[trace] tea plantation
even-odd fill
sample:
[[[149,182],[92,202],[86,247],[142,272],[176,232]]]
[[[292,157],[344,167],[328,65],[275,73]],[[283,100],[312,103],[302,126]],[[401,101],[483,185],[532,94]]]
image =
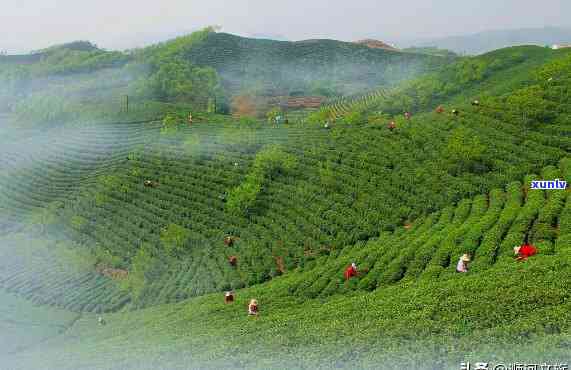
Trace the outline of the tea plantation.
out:
[[[239,290],[234,305],[223,305],[221,294],[207,295],[180,303],[107,315],[107,326],[98,326],[95,316],[84,315],[62,335],[54,335],[45,347],[19,353],[10,358],[15,369],[33,367],[42,356],[55,359],[49,363],[54,369],[91,368],[184,368],[191,365],[200,368],[321,368],[356,366],[360,368],[455,368],[463,361],[566,362],[569,354],[568,315],[569,248],[571,213],[568,191],[554,192],[530,189],[519,182],[512,182],[504,189],[495,189],[488,195],[480,195],[428,216],[411,227],[390,233],[339,253],[318,258],[314,265],[254,287]],[[539,247],[539,255],[523,263],[513,261],[511,246],[527,237]],[[454,271],[456,257],[469,250],[475,258],[470,274],[462,277]],[[343,267],[355,260],[366,274],[347,283],[342,277]],[[249,318],[244,314],[249,297],[257,297],[263,307],[259,318]],[[543,176],[570,176],[571,162],[564,160],[559,167],[546,167]],[[544,222],[554,218],[558,221],[546,228]]]
[[[571,180],[571,101],[571,53],[521,46],[458,61],[447,68],[395,87],[343,98],[311,115],[305,124],[278,125],[222,119],[192,123],[152,120],[145,123],[78,124],[50,127],[3,142],[0,151],[0,286],[2,301],[11,302],[0,314],[0,325],[6,326],[17,316],[28,322],[27,312],[37,312],[38,340],[21,335],[1,356],[9,369],[187,369],[377,368],[456,369],[463,362],[570,362],[571,206],[569,190],[531,190],[532,180]],[[525,242],[533,243],[540,253],[524,262],[515,262],[512,248]],[[472,256],[468,274],[455,273],[456,262],[464,252]],[[260,302],[260,317],[247,317],[247,302],[254,297]],[[347,281],[342,273],[354,261],[360,275]],[[236,302],[224,305],[222,292],[236,290]],[[389,121],[397,123],[394,131],[386,128]],[[101,314],[108,324],[97,324]],[[441,104],[445,112],[434,111]]]

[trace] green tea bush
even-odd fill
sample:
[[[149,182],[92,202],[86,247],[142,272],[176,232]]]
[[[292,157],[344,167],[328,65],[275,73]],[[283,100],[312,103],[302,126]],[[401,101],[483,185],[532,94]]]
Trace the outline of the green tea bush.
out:
[[[466,220],[470,213],[472,202],[468,200],[466,200],[458,204],[454,211],[454,217],[451,223],[430,239],[420,248],[416,252],[415,259],[411,263],[407,271],[407,277],[416,278],[420,276],[432,260],[434,257],[436,252],[441,249],[443,244],[445,245],[447,241],[455,238],[460,227]]]
[[[531,226],[538,214],[540,209],[543,205],[545,200],[544,195],[545,192],[541,190],[530,190],[531,181],[539,178],[534,175],[528,175],[524,180],[524,189],[527,194],[527,198],[524,205],[518,214],[500,247],[499,255],[513,255],[513,247],[525,242],[528,237],[529,231]]]
[[[493,189],[489,196],[489,207],[485,215],[471,226],[467,232],[460,246],[456,246],[456,254],[461,255],[464,253],[470,253],[473,257],[482,239],[484,234],[496,223],[505,203],[506,197],[504,192],[500,189]]]
[[[282,171],[286,172],[294,169],[296,165],[296,161],[294,157],[276,146],[271,146],[260,151],[255,158],[252,170],[248,175],[243,183],[239,186],[231,191],[228,197],[228,201],[226,207],[229,212],[235,214],[243,214],[248,212],[254,205],[266,182],[271,180]]]
[[[481,244],[477,250],[477,260],[473,263],[474,269],[490,267],[495,261],[502,240],[519,213],[523,198],[521,187],[521,183],[515,182],[508,185],[507,190],[507,197],[505,205],[494,227],[488,231],[483,239]]]
[[[542,207],[535,222],[531,232],[532,236],[531,239],[538,242],[543,241],[552,244],[557,237],[557,231],[555,227],[557,223],[557,219],[563,208],[568,194],[563,190],[553,190],[547,192],[548,199],[544,207]],[[553,166],[551,166],[544,169],[542,174],[543,180],[553,180],[561,178],[561,173],[559,169]]]
[[[437,266],[444,267],[448,266],[454,257],[452,254],[456,251],[456,246],[466,234],[470,227],[484,215],[488,208],[487,197],[480,195],[475,198],[471,203],[470,214],[468,218],[461,227],[457,228],[456,231],[452,231],[448,237],[443,242],[433,256],[426,271],[430,270],[439,271],[441,269],[435,269]],[[430,274],[427,275],[423,274],[422,279],[429,278]]]
[[[190,236],[190,231],[179,225],[174,224],[170,224],[165,228],[161,231],[161,241],[168,255],[178,255],[182,253]]]

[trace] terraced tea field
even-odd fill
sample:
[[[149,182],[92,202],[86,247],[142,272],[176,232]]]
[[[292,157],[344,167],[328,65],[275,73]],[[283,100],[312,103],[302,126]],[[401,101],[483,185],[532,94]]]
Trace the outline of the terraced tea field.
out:
[[[0,284],[6,289],[39,302],[78,311],[100,312],[177,302],[193,296],[256,285],[300,267],[309,271],[316,265],[336,271],[348,260],[341,257],[349,250],[373,254],[363,256],[372,272],[359,286],[370,290],[408,277],[437,276],[448,265],[459,247],[474,252],[481,237],[491,228],[503,206],[505,196],[492,192],[490,220],[476,229],[460,247],[455,229],[469,230],[463,222],[470,208],[477,218],[480,213],[464,204],[464,214],[443,213],[436,235],[434,229],[427,230],[429,237],[403,241],[402,247],[380,256],[376,248],[364,248],[372,239],[403,228],[404,222],[418,223],[421,218],[447,204],[452,199],[457,202],[523,176],[548,164],[557,164],[565,152],[546,139],[542,151],[531,152],[517,144],[519,132],[504,123],[472,119],[470,129],[487,140],[495,149],[491,160],[497,171],[459,178],[436,166],[442,153],[440,146],[460,120],[428,113],[414,118],[393,133],[378,125],[340,126],[332,130],[295,125],[276,128],[269,126],[252,127],[202,123],[161,134],[160,124],[87,126],[75,129],[63,128],[4,147],[1,183],[4,230],[26,227],[49,236],[51,246],[67,242],[114,256],[114,266],[129,271],[143,249],[150,251],[163,249],[165,231],[174,227],[185,231],[184,255],[156,260],[151,275],[146,275],[144,285],[135,298],[117,282],[97,273],[92,269],[78,272],[56,263],[59,258],[46,247],[31,258],[9,252],[36,244],[38,237],[7,239]],[[286,173],[278,171],[268,180],[247,214],[231,214],[227,208],[228,196],[246,180],[262,149],[277,145],[295,160],[295,168]],[[339,293],[343,282],[319,269],[314,272],[313,286],[296,289],[302,296]],[[544,225],[537,232],[546,234],[545,249],[554,249],[553,231]],[[418,145],[419,133],[433,144],[422,151],[409,150]],[[492,230],[496,236],[503,236],[512,219],[508,219]],[[228,234],[239,238],[231,248],[224,245],[223,240]],[[521,234],[510,234],[510,244],[521,242]],[[228,264],[229,256],[238,256],[237,268]],[[336,268],[317,261],[326,255]],[[541,224],[553,224],[553,215],[546,215]],[[491,249],[487,264],[495,262],[496,252]],[[431,162],[433,174],[428,175],[423,168]],[[29,148],[28,153],[19,153],[15,146]],[[484,248],[497,248],[487,238]],[[443,241],[448,253],[436,248]],[[146,180],[156,183],[156,187],[145,187]],[[538,141],[548,134],[535,134]],[[419,246],[427,249],[417,255]],[[35,279],[36,273],[47,278]]]
[[[571,160],[568,158],[561,162],[560,168],[548,167],[542,172],[543,176],[528,175],[523,182],[512,182],[505,189],[495,189],[487,196],[481,195],[471,200],[463,200],[455,207],[449,207],[418,221],[408,230],[404,229],[394,234],[384,234],[378,239],[317,261],[314,268],[305,274],[298,275],[299,283],[289,292],[313,298],[339,292],[339,288],[352,290],[356,289],[373,290],[401,282],[448,280],[458,277],[455,271],[457,260],[464,252],[474,256],[469,271],[481,273],[497,264],[506,267],[513,264],[513,247],[528,241],[537,246],[540,255],[568,257],[571,215],[571,199],[569,190],[530,190],[531,180],[540,178],[551,179],[557,178],[570,180],[571,176]],[[343,280],[343,268],[355,260],[365,272],[361,278],[348,283]]]
[[[56,243],[40,239],[32,239],[23,235],[12,235],[0,239],[0,288],[9,293],[17,295],[36,305],[51,306],[63,308],[71,312],[98,312],[117,311],[130,301],[128,292],[120,289],[114,281],[96,272],[93,266],[86,266],[78,265],[76,260],[65,258],[65,254],[61,253],[62,249],[70,246],[61,246]]]
[[[71,127],[42,130],[3,145],[1,149],[0,166],[0,195],[2,202],[2,220],[1,224],[4,228],[22,221],[34,210],[47,205],[52,202],[63,199],[77,188],[90,184],[99,174],[114,170],[114,166],[124,161],[127,154],[134,146],[143,144],[144,132],[158,129],[157,125],[116,125],[110,126],[100,125]]]
[[[566,312],[568,291],[563,280],[570,278],[568,270],[561,268],[569,264],[569,241],[571,237],[571,206],[569,191],[529,190],[528,181],[541,176],[529,175],[521,182],[512,182],[504,189],[495,189],[488,195],[480,195],[420,219],[409,228],[385,233],[378,238],[317,259],[312,265],[264,284],[237,291],[237,301],[232,305],[224,305],[221,294],[205,295],[177,304],[107,315],[107,327],[98,326],[94,316],[84,315],[62,334],[53,337],[47,342],[50,346],[9,357],[17,369],[31,367],[40,357],[58,352],[59,356],[50,356],[49,369],[70,369],[83,366],[95,367],[152,369],[157,367],[176,368],[192,365],[207,369],[285,367],[326,369],[334,363],[341,368],[350,365],[365,369],[378,368],[380,362],[392,370],[402,366],[440,366],[451,368],[460,361],[482,357],[497,362],[512,358],[514,349],[526,349],[516,357],[522,360],[564,361],[568,352],[564,334],[549,337],[543,347],[534,342],[512,343],[513,338],[524,337],[530,321],[550,333],[560,333],[567,321],[549,314],[534,317],[534,310]],[[539,247],[539,254],[526,262],[515,262],[511,247],[527,238]],[[358,334],[359,341],[375,344],[360,348],[359,352],[338,333],[346,329],[345,315],[360,315],[351,328]],[[542,172],[542,178],[559,177],[569,179],[571,175],[571,161],[568,157],[557,166],[546,167]],[[456,259],[467,250],[474,255],[469,274],[454,273]],[[453,344],[436,345],[425,338],[416,339],[420,330],[426,336],[443,332],[458,338]],[[259,319],[247,318],[244,311],[249,297],[257,297],[263,307]],[[346,283],[341,273],[351,261],[356,261],[363,274]],[[96,349],[106,357],[83,353],[87,348]],[[473,316],[466,320],[463,304],[467,302]],[[501,341],[489,343],[486,337],[491,334],[501,337]],[[551,280],[549,289],[544,289],[543,284],[552,275],[562,280]],[[527,295],[514,296],[514,290],[524,289]],[[426,345],[437,347],[437,354],[425,350]],[[498,323],[509,318],[509,324],[497,329]],[[467,300],[473,293],[482,299],[477,301]],[[293,344],[287,341],[292,337],[298,338]],[[422,294],[427,289],[434,292],[430,295]],[[75,338],[85,338],[82,343],[75,342]],[[320,355],[312,354],[316,345]],[[392,351],[377,351],[378,346]],[[140,348],[149,348],[145,353],[138,352]]]
[[[325,116],[334,121],[353,111],[363,111],[377,105],[382,101],[388,99],[390,91],[386,88],[382,88],[368,93],[339,98],[325,104],[319,109],[318,114]]]

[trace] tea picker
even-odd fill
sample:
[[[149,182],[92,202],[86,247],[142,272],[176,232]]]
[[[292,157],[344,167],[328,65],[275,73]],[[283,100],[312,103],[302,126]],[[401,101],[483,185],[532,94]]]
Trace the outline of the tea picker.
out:
[[[470,256],[467,254],[465,254],[461,256],[457,264],[456,271],[456,272],[461,273],[467,273],[468,271],[468,264],[471,260]]]
[[[344,274],[345,280],[348,280],[358,275],[358,271],[357,268],[356,263],[352,262],[350,266],[346,269]]]
[[[252,299],[249,304],[248,307],[248,315],[253,316],[258,316],[258,309],[259,309],[258,305],[258,301],[256,299]]]
[[[524,261],[528,259],[528,258],[537,254],[537,248],[534,246],[529,244],[525,244],[521,246],[515,246],[514,249],[514,253],[516,256],[516,260],[519,261]]]
[[[227,291],[225,294],[224,300],[225,304],[229,304],[234,302],[234,292],[232,291]]]

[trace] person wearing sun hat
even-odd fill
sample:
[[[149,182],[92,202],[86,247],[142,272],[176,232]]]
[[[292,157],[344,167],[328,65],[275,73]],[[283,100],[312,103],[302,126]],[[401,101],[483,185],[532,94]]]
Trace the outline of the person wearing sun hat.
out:
[[[461,273],[467,273],[468,271],[468,264],[471,260],[469,254],[465,254],[461,256],[459,260],[456,268],[456,272]]]
[[[225,304],[233,303],[234,301],[234,292],[232,291],[227,291],[224,298]]]
[[[257,316],[258,314],[258,302],[256,299],[252,299],[248,307],[248,314],[252,316]]]

